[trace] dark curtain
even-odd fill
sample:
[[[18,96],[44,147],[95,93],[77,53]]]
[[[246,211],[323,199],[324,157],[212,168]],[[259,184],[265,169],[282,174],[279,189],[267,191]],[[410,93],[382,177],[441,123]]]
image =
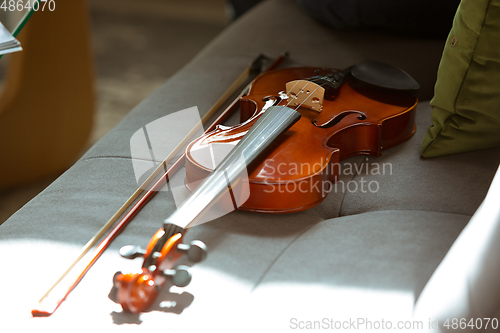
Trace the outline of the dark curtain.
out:
[[[322,23],[338,29],[378,29],[411,36],[431,38],[446,38],[452,26],[453,17],[461,0],[296,0],[299,5],[310,15]]]

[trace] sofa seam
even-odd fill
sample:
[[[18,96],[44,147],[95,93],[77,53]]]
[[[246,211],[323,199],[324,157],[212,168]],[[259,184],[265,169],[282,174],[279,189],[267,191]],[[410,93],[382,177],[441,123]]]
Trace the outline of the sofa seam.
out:
[[[133,161],[134,160],[142,161],[155,162],[162,163],[162,161],[157,161],[149,159],[136,158],[120,156],[95,156],[93,157],[83,158],[78,161],[78,162],[82,162],[86,161],[102,159],[112,159],[129,160]]]
[[[269,272],[274,266],[276,263],[289,248],[298,239],[309,230],[314,226],[317,224],[315,224],[306,228],[287,244],[273,260],[269,265],[261,276],[256,282],[251,290],[252,293],[262,282]],[[320,222],[327,221],[325,220],[324,220]]]
[[[330,221],[336,219],[337,217],[332,217],[334,218],[325,219],[317,223],[306,228],[290,241],[280,252],[273,260],[269,265],[261,276],[256,282],[252,288],[250,292],[254,292],[277,262],[283,255],[291,246],[293,244],[303,235],[308,231],[318,224]],[[464,214],[458,213],[438,212],[434,211],[412,210],[383,210],[381,211],[367,212],[349,215],[341,216],[337,216],[340,217],[347,217],[364,214],[382,212],[404,211],[413,212],[427,212],[445,214],[459,215],[462,216],[467,217],[470,219],[473,215]]]
[[[410,212],[420,212],[427,213],[427,212],[431,213],[450,214],[464,216],[471,218],[475,214],[470,214],[454,212],[446,211],[425,210],[415,209],[385,209],[381,210],[377,210],[367,211],[346,215],[341,215],[337,217],[345,217],[356,216],[356,215],[373,213],[382,212],[397,212],[401,211]],[[323,221],[327,221],[336,218],[336,217],[332,218],[326,219]]]
[[[342,198],[339,208],[338,213],[336,217],[340,217],[344,215],[341,215],[342,207],[346,197],[346,193],[344,191]],[[350,179],[350,181],[353,181],[359,174],[359,170],[361,170],[362,166],[358,170],[356,167],[356,172],[354,173]],[[361,162],[361,166],[366,160],[367,162],[367,156],[364,156],[364,157]],[[345,215],[343,216],[347,216],[349,215]]]
[[[349,217],[364,214],[368,214],[382,212],[414,212],[429,213],[448,214],[464,216],[471,218],[475,214],[469,214],[453,212],[441,211],[430,210],[412,209],[385,209],[383,210],[377,210],[362,212],[353,214],[338,216],[341,217]],[[335,219],[336,218],[331,218],[329,219],[325,219],[324,221]]]

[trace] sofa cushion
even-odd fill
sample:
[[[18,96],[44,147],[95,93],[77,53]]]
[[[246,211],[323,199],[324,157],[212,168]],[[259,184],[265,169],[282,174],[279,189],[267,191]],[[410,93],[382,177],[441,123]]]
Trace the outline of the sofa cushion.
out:
[[[306,212],[282,215],[267,215],[238,212],[191,229],[186,240],[202,239],[210,249],[207,260],[192,267],[193,280],[187,288],[164,288],[151,308],[140,316],[122,312],[112,291],[112,275],[119,270],[124,272],[135,271],[140,267],[141,260],[127,260],[118,256],[118,247],[128,244],[145,245],[159,223],[158,211],[165,202],[164,192],[159,194],[103,255],[55,314],[48,318],[30,318],[29,310],[75,257],[89,234],[95,232],[97,221],[78,221],[74,236],[68,237],[68,221],[72,216],[82,216],[86,208],[73,203],[64,202],[62,192],[59,197],[66,209],[54,215],[50,206],[40,213],[43,218],[31,224],[26,209],[19,212],[2,228],[0,250],[14,255],[4,256],[4,267],[16,267],[15,274],[0,274],[2,290],[2,331],[14,327],[21,332],[35,328],[40,331],[67,332],[69,326],[77,331],[125,329],[134,333],[157,327],[178,332],[193,332],[202,330],[233,333],[235,325],[245,323],[237,332],[255,332],[256,325],[267,325],[259,331],[288,331],[291,317],[320,319],[324,316],[339,318],[363,316],[388,318],[394,315],[405,316],[411,314],[413,302],[470,217],[462,215],[412,211],[389,211],[363,214],[324,221]],[[57,195],[55,184],[50,192],[36,199],[32,206],[54,200]],[[31,257],[29,265],[19,265],[19,258]],[[93,211],[101,211],[105,208],[94,207]],[[23,288],[12,288],[14,277],[16,286]],[[248,318],[260,318],[249,323]],[[57,217],[49,220],[49,214]]]
[[[416,132],[412,138],[397,146],[382,152],[380,157],[365,157],[358,168],[358,172],[352,173],[351,182],[358,185],[358,189],[354,191],[347,190],[343,199],[339,215],[350,215],[379,210],[421,210],[472,215],[481,203],[500,163],[500,148],[491,149],[452,155],[431,159],[423,159],[419,153],[420,144],[430,122],[430,115],[432,110],[428,102],[422,102],[417,107],[416,123],[417,127]],[[374,193],[367,188],[372,183],[372,189],[379,189]],[[365,184],[365,191],[360,190],[361,184]]]
[[[320,321],[324,330],[333,330],[332,322],[356,321],[361,320],[376,322],[392,321],[392,329],[380,330],[388,332],[395,329],[398,321],[411,320],[415,302],[430,276],[468,220],[466,216],[452,214],[409,211],[385,211],[373,213],[362,214],[332,219],[316,224],[296,239],[272,265],[250,296],[249,313],[260,321],[253,327],[255,332],[257,328],[265,326],[268,332],[293,332],[300,328],[307,328],[307,321]],[[374,332],[378,330],[361,325],[357,330],[365,332]]]
[[[500,146],[500,98],[498,92],[500,88],[500,50],[497,46],[500,41],[500,0],[467,0],[462,2],[456,14],[453,26],[448,38],[439,68],[434,97],[431,103],[433,107],[432,124],[422,142],[421,153],[423,157],[433,157]]]

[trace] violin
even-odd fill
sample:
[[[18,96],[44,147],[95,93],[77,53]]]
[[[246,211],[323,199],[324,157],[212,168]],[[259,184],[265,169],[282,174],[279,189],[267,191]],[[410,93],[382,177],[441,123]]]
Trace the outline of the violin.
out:
[[[236,209],[265,213],[284,213],[300,211],[313,207],[325,199],[338,176],[338,162],[356,155],[381,156],[381,151],[397,145],[410,138],[415,132],[415,112],[418,101],[414,91],[419,88],[406,73],[397,72],[391,81],[391,69],[383,64],[364,71],[366,64],[341,71],[311,67],[285,68],[263,73],[254,80],[247,94],[240,98],[241,123],[234,126],[219,125],[209,132],[196,139],[187,146],[185,154],[186,172],[186,185],[192,192],[188,199],[170,216],[152,238],[145,250],[135,246],[124,246],[119,253],[126,258],[144,257],[141,272],[126,274],[119,272],[114,276],[114,285],[117,290],[117,299],[125,311],[141,313],[151,306],[163,285],[168,281],[177,286],[185,286],[192,280],[188,267],[175,264],[184,253],[194,263],[202,261],[206,256],[206,246],[200,241],[183,244],[183,236],[189,228],[204,221],[204,217],[214,205],[231,206],[226,212]],[[215,144],[225,148],[215,168],[200,151],[213,151],[207,148]],[[394,86],[387,86],[384,82],[396,82]]]

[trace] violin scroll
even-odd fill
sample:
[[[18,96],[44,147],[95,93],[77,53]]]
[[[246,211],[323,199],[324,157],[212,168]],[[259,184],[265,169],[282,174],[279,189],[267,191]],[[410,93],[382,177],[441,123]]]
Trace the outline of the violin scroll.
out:
[[[183,233],[178,232],[171,236],[162,228],[153,236],[146,250],[134,245],[125,246],[120,249],[120,253],[124,258],[131,259],[143,257],[144,261],[140,273],[134,273],[124,274],[118,271],[113,278],[114,286],[117,290],[117,298],[123,309],[133,313],[139,313],[144,311],[151,306],[158,295],[163,285],[167,282],[179,287],[185,287],[191,282],[191,274],[188,266],[182,265],[176,265],[177,261],[184,255],[192,262],[196,263],[205,259],[207,254],[206,246],[203,242],[195,240],[188,244],[183,244]]]

